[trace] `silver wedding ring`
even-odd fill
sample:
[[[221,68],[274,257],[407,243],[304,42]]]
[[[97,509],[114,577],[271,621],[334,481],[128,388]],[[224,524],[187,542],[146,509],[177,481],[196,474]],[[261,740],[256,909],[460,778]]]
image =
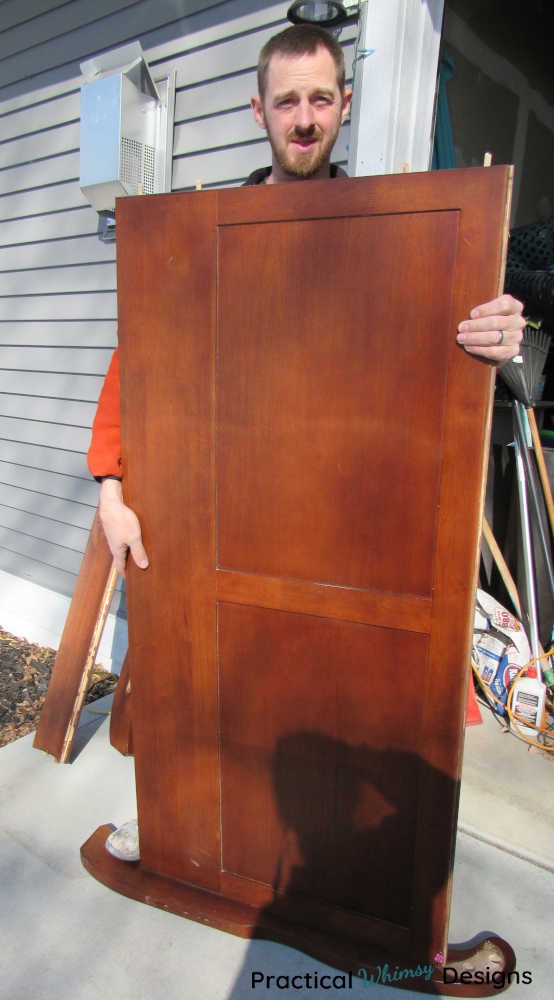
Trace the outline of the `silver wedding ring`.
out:
[[[504,337],[504,331],[500,329],[497,344],[497,346],[499,346],[503,343]]]

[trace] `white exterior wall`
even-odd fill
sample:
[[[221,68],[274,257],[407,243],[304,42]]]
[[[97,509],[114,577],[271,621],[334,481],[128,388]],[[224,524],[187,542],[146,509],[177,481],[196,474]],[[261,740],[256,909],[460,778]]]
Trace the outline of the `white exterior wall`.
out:
[[[360,11],[361,23],[352,112],[353,129],[349,161],[349,174],[363,176],[408,171],[425,171],[430,169],[433,145],[435,96],[444,2],[440,0],[428,0],[424,3],[407,0],[372,0],[362,5]]]
[[[251,170],[269,163],[269,148],[250,111],[258,51],[267,38],[286,25],[286,5],[233,0],[220,4],[195,3],[190,0],[145,0],[136,4],[119,0],[77,0],[63,4],[54,0],[0,1],[0,436],[0,626],[32,640],[57,647],[96,506],[98,489],[87,470],[85,457],[97,399],[116,339],[115,244],[103,244],[97,237],[97,216],[79,189],[80,60],[138,37],[156,79],[177,71],[172,190],[191,189],[199,179],[206,186],[239,185]],[[117,637],[121,629],[112,616],[100,658],[105,665],[120,662],[125,648]],[[356,29],[350,26],[341,36],[350,75]],[[346,167],[349,126],[345,125],[338,140],[335,159]]]

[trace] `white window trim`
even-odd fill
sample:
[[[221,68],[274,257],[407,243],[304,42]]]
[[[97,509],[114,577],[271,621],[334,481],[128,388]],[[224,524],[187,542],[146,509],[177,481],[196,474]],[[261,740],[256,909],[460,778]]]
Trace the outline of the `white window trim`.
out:
[[[348,172],[353,176],[403,172],[407,163],[409,171],[429,170],[432,154],[435,100],[444,0],[365,0],[360,7],[360,29],[355,67],[355,76]]]

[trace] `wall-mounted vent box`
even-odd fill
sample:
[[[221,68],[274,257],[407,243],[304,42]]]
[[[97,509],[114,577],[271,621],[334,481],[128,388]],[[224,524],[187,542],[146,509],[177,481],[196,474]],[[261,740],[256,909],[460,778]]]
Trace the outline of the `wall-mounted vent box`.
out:
[[[82,64],[81,69],[88,80],[81,89],[80,186],[87,199],[98,212],[114,210],[116,196],[159,193],[171,190],[171,167],[174,88],[167,79],[155,85],[139,44],[133,43]],[[131,62],[120,63],[131,56]],[[114,70],[113,63],[121,64]]]

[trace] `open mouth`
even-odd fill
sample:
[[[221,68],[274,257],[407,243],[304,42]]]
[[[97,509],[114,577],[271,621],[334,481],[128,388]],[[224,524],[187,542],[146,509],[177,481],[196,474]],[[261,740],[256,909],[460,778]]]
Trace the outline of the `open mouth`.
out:
[[[316,145],[318,141],[317,137],[303,138],[294,137],[291,141],[291,145],[296,148],[308,150],[312,148]]]

